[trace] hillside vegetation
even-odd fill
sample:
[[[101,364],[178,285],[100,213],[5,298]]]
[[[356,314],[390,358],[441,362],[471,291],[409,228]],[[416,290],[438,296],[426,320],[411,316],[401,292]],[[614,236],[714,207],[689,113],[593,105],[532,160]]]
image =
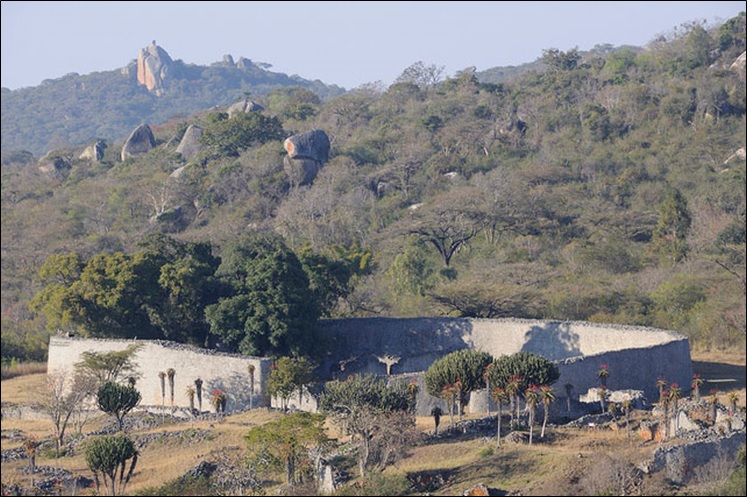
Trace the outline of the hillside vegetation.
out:
[[[439,68],[416,62],[388,89],[371,84],[324,101],[305,87],[280,88],[259,97],[263,112],[229,119],[214,108],[153,126],[157,148],[121,162],[119,135],[99,162],[78,158],[83,147],[60,148],[50,155],[64,158],[72,167],[45,174],[27,154],[2,151],[2,358],[44,360],[48,333],[60,329],[101,336],[107,329],[122,337],[144,328],[154,338],[185,332],[178,339],[206,344],[206,332],[233,340],[233,346],[249,352],[255,344],[241,344],[227,322],[244,299],[269,299],[273,291],[289,299],[298,313],[284,323],[289,336],[302,337],[317,317],[438,315],[583,320],[661,327],[686,333],[695,348],[745,347],[745,71],[735,62],[745,49],[745,16],[741,15],[719,26],[685,25],[640,50],[561,51],[547,48],[535,70],[518,72],[500,83],[483,82],[471,67],[443,80]],[[292,185],[283,167],[283,137],[314,129],[324,130],[331,140],[331,156],[311,185]],[[245,239],[269,231],[272,256],[260,259],[290,286],[240,259]],[[204,127],[206,149],[189,162],[174,151],[188,124]],[[5,112],[7,94],[3,95],[3,124],[18,117]],[[213,282],[220,291],[208,292],[204,282]],[[299,347],[291,342],[280,353]]]

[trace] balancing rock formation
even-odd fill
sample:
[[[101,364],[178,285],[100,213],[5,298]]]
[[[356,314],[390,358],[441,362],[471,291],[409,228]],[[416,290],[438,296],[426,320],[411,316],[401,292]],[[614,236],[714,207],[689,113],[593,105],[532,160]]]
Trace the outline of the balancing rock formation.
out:
[[[164,88],[170,75],[171,66],[173,61],[167,52],[162,48],[156,45],[155,39],[151,45],[140,50],[137,60],[137,80],[139,84],[144,86],[152,93],[159,97],[164,94]]]
[[[324,131],[316,129],[304,133],[293,135],[285,140],[284,147],[288,154],[284,159],[284,168],[289,177],[292,188],[312,183],[322,166],[329,160],[330,140]]]

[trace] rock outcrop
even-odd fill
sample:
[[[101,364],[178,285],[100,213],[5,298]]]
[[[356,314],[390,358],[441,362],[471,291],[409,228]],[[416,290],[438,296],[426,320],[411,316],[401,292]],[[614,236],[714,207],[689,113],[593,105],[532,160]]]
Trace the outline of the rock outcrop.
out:
[[[102,160],[104,156],[105,149],[107,148],[107,144],[103,140],[99,140],[94,143],[86,147],[82,153],[80,154],[79,159],[86,159],[90,160],[94,162],[98,162]]]
[[[60,177],[64,177],[69,172],[72,167],[71,163],[65,158],[58,156],[50,156],[48,155],[39,160],[38,169],[42,172]]]
[[[288,154],[284,159],[284,168],[293,187],[312,183],[321,168],[329,159],[330,142],[326,133],[321,130],[313,130],[292,136],[285,140],[284,147]]]
[[[243,113],[258,112],[264,110],[264,107],[257,103],[248,99],[243,100],[233,104],[228,107],[228,114],[230,118],[237,114]]]
[[[149,91],[160,97],[164,94],[165,85],[170,75],[170,70],[172,63],[172,59],[165,50],[155,44],[155,39],[151,45],[140,50],[137,61],[137,80],[140,85],[144,85]]]
[[[747,63],[747,52],[744,52],[731,64],[730,69],[740,74],[744,74]]]
[[[123,161],[130,157],[148,152],[155,147],[155,140],[151,129],[148,124],[143,124],[134,129],[127,139],[121,151],[121,160]]]
[[[189,160],[196,156],[202,148],[200,141],[199,141],[203,134],[203,129],[199,126],[193,124],[188,127],[183,136],[176,150],[176,152],[181,154],[184,159]]]

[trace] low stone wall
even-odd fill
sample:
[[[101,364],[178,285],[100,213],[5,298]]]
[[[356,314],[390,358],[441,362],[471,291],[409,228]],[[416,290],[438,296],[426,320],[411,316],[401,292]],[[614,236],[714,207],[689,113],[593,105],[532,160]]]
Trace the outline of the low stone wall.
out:
[[[86,351],[99,353],[125,350],[132,345],[140,346],[132,361],[137,365],[139,374],[137,388],[142,396],[142,405],[162,405],[162,393],[159,372],[165,372],[170,368],[174,368],[174,405],[178,407],[190,407],[186,392],[188,387],[194,387],[194,381],[198,378],[202,379],[202,411],[212,411],[211,393],[214,388],[227,392],[226,411],[246,409],[250,404],[255,407],[270,406],[270,400],[266,392],[266,379],[269,374],[271,359],[221,353],[167,341],[90,339],[72,338],[55,336],[50,338],[48,366],[48,372],[71,370],[74,364],[81,361],[81,353]],[[170,406],[170,392],[168,378],[165,378],[165,405]],[[254,392],[250,391],[249,365],[254,366]]]

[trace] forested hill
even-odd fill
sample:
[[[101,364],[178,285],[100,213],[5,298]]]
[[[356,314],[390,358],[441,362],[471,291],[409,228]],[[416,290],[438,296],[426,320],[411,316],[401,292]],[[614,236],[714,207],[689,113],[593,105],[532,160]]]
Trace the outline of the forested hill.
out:
[[[343,88],[268,70],[269,64],[253,62],[242,57],[235,62],[229,54],[223,60],[207,66],[187,64],[180,60],[174,60],[160,47],[156,46],[155,55],[161,54],[164,61],[158,60],[155,65],[163,76],[163,92],[153,91],[139,81],[138,68],[136,59],[118,70],[98,72],[86,75],[71,73],[59,78],[46,80],[40,85],[16,90],[2,89],[2,151],[27,150],[39,158],[49,151],[63,146],[83,144],[95,139],[115,140],[128,134],[136,126],[144,122],[158,124],[216,106],[225,106],[249,95],[253,98],[282,87],[301,87],[309,89],[323,99],[342,94]]]
[[[694,347],[745,347],[745,15],[717,26],[689,25],[640,49],[589,52],[544,50],[536,68],[497,82],[482,81],[469,69],[443,80],[437,67],[417,62],[387,89],[372,84],[324,100],[305,87],[284,87],[256,97],[263,109],[231,116],[222,109],[206,109],[154,127],[155,149],[121,160],[123,133],[109,143],[101,160],[81,159],[82,146],[59,148],[52,155],[63,167],[43,167],[23,154],[2,154],[2,356],[43,357],[48,334],[61,329],[94,336],[111,335],[177,339],[202,344],[212,337],[243,351],[297,352],[308,344],[306,333],[317,317],[376,316],[469,316],[585,320],[667,328],[687,333]],[[293,182],[284,137],[318,129],[330,138],[329,159],[311,182]],[[190,124],[202,127],[201,151],[188,160],[175,150]]]

